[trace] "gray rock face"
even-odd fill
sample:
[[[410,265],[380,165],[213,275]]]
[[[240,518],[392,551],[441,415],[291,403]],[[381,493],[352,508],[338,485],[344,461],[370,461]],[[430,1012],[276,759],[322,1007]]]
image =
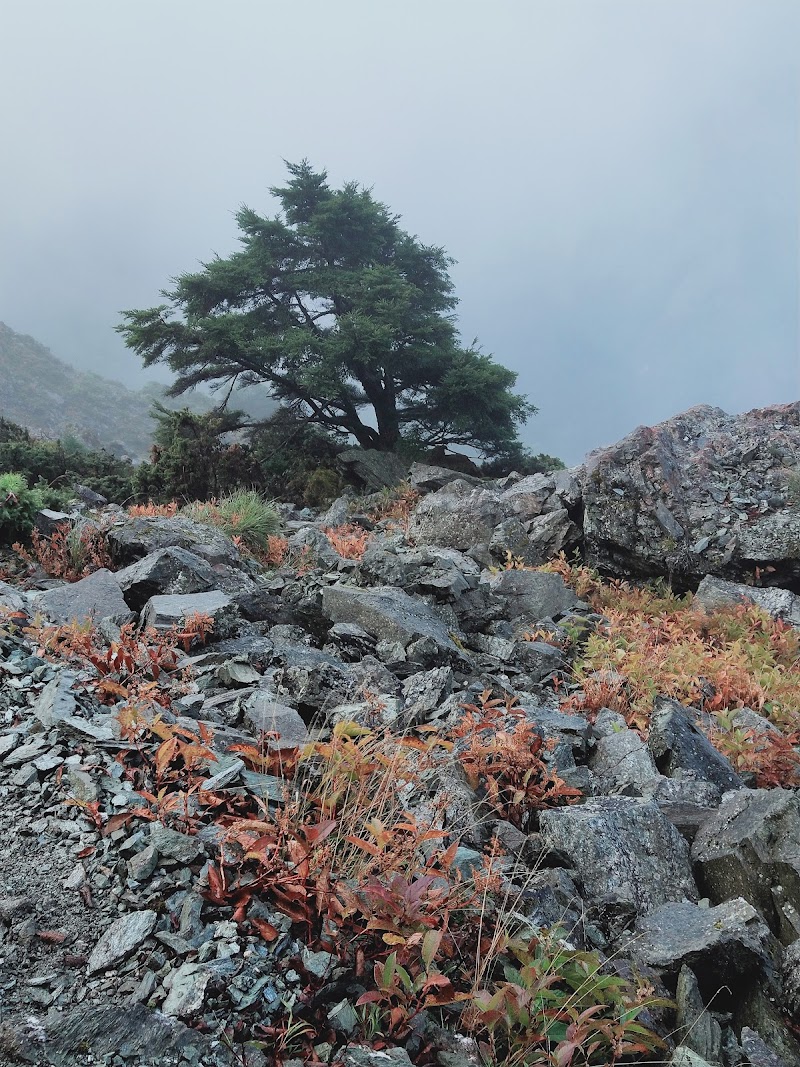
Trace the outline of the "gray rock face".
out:
[[[334,622],[355,623],[379,641],[396,642],[404,648],[421,639],[429,639],[440,652],[458,660],[466,658],[454,641],[451,630],[433,609],[402,591],[389,587],[362,589],[337,584],[323,589],[323,609],[326,616]]]
[[[545,811],[540,814],[540,827],[544,845],[572,868],[587,900],[595,904],[609,907],[612,911],[646,914],[669,901],[697,900],[698,892],[690,869],[688,844],[653,802],[627,798],[591,798],[582,805]]]
[[[163,517],[142,516],[134,518],[127,518],[111,527],[108,532],[108,539],[113,556],[122,564],[128,564],[161,549],[178,548],[187,550],[213,564],[224,564],[235,567],[241,563],[241,555],[231,539],[217,529],[194,521],[185,516]]]
[[[749,577],[755,566],[774,566],[768,579],[776,585],[790,585],[800,579],[800,510],[787,506],[788,471],[800,465],[800,403],[756,409],[744,415],[730,416],[719,409],[701,405],[654,427],[641,427],[617,444],[589,455],[582,474],[585,549],[590,563],[619,575],[648,576],[668,573],[689,584],[709,574],[731,579]]]
[[[708,574],[700,583],[695,596],[695,602],[710,611],[743,603],[752,603],[760,607],[774,618],[784,620],[796,627],[800,627],[800,597],[786,589],[753,587],[739,583],[725,581]]]
[[[240,570],[221,564],[214,566],[207,560],[185,549],[173,547],[157,550],[114,574],[127,603],[135,611],[140,611],[151,597],[159,595],[180,595],[200,593],[217,590],[233,595],[245,595],[255,591],[256,583]]]
[[[668,903],[645,916],[637,923],[635,939],[630,943],[634,959],[674,977],[684,965],[690,967],[697,977],[701,989],[707,998],[723,985],[740,987],[758,975],[770,974],[774,968],[777,946],[768,928],[759,914],[747,901],[737,898],[711,908],[703,908],[691,903]]]
[[[156,911],[146,910],[126,914],[117,919],[104,933],[93,949],[87,964],[87,974],[91,975],[107,969],[125,959],[137,949],[154,930],[158,917]]]
[[[651,718],[648,739],[648,746],[659,770],[669,777],[679,776],[686,771],[693,771],[698,777],[717,786],[722,792],[742,788],[743,783],[728,760],[712,746],[708,739],[693,722],[690,712],[676,701],[665,698],[657,698]]]
[[[220,634],[219,623],[224,625],[225,619],[236,613],[231,600],[226,594],[219,591],[213,591],[205,593],[164,595],[150,597],[142,614],[141,624],[143,628],[151,628],[164,631],[183,625],[189,616],[195,614],[203,614],[211,616],[215,622],[214,632]]]
[[[717,812],[700,827],[692,849],[692,858],[700,886],[712,899],[720,901],[742,896],[761,912],[771,928],[784,944],[792,943],[800,934],[800,802],[796,792],[782,789],[762,790],[743,789],[725,794]]]
[[[368,492],[378,491],[384,488],[396,486],[407,477],[409,469],[408,461],[393,453],[370,449],[348,448],[337,455],[337,461],[347,477]]]
[[[495,527],[505,517],[500,494],[490,488],[475,487],[460,479],[447,485],[442,489],[425,497],[418,505],[412,516],[409,529],[410,536],[419,543],[452,548],[464,551],[477,544],[489,544]]]
[[[124,622],[131,618],[130,610],[123,597],[120,586],[115,576],[108,569],[100,569],[75,583],[43,592],[36,598],[36,607],[51,621],[59,625],[76,620],[81,623],[91,620],[96,621],[108,617]]]
[[[533,623],[546,618],[554,618],[576,607],[580,602],[572,590],[568,588],[559,574],[513,569],[502,571],[492,577],[489,584],[493,595],[504,601],[503,617],[516,624]]]

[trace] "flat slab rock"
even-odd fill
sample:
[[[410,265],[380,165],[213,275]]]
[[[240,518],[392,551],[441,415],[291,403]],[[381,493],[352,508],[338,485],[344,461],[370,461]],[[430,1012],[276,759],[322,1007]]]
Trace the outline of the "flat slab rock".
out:
[[[234,611],[231,599],[222,591],[209,591],[211,592],[178,595],[158,595],[149,599],[142,614],[141,627],[165,631],[183,624],[191,614],[203,614],[211,616],[215,620],[224,613]]]
[[[403,647],[420,638],[430,638],[442,649],[461,659],[466,658],[453,639],[452,633],[445,622],[426,604],[393,587],[379,587],[363,589],[342,585],[334,585],[323,589],[323,612],[333,622],[355,623],[376,639],[400,643]]]
[[[83,1062],[87,1053],[91,1054],[95,1063],[107,1063],[117,1056],[137,1065],[149,1064],[170,1067],[192,1063],[204,1067],[242,1067],[239,1058],[218,1042],[157,1011],[153,1011],[140,1004],[128,1004],[123,1007],[117,1005],[81,1006],[64,1011],[52,1011],[43,1019],[30,1017],[5,1023],[0,1032],[6,1044],[14,1053],[14,1062],[50,1064],[54,1067],[70,1067]]]
[[[158,919],[157,912],[150,910],[126,913],[115,921],[105,932],[92,950],[87,963],[87,974],[91,975],[106,970],[131,955],[150,935],[155,928]]]
[[[36,597],[36,609],[40,611],[53,623],[62,624],[76,620],[80,623],[110,617],[124,622],[132,617],[115,575],[107,569],[100,569],[77,582],[45,591]]]

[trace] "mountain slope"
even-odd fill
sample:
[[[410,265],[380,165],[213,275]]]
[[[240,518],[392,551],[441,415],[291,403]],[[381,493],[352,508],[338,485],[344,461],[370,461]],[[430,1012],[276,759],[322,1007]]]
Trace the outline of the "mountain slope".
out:
[[[28,335],[19,334],[0,321],[0,416],[26,428],[37,435],[51,439],[72,435],[90,448],[100,448],[137,460],[147,458],[155,425],[150,415],[155,400],[175,409],[187,407],[198,413],[210,409],[215,401],[207,394],[199,391],[169,399],[161,386],[153,382],[137,391],[94,373],[79,370],[54,356],[50,350]],[[242,409],[253,419],[264,419],[274,412],[276,405],[266,394],[262,386],[236,391],[231,406]]]

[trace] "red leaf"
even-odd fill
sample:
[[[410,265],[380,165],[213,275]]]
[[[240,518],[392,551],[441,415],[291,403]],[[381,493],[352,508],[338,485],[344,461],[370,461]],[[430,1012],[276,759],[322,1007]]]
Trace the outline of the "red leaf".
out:
[[[257,918],[252,918],[249,920],[264,940],[268,942],[274,942],[279,936],[279,931],[271,924],[265,920]]]
[[[40,930],[36,932],[39,939],[47,944],[51,944],[56,945],[61,944],[67,939],[67,934],[61,931],[53,930]]]

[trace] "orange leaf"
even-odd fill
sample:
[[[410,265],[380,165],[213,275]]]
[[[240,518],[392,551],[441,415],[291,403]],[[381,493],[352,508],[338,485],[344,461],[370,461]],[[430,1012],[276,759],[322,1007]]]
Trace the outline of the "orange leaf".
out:
[[[265,920],[257,918],[252,918],[249,920],[264,940],[268,942],[274,942],[279,936],[279,931],[271,924]]]

